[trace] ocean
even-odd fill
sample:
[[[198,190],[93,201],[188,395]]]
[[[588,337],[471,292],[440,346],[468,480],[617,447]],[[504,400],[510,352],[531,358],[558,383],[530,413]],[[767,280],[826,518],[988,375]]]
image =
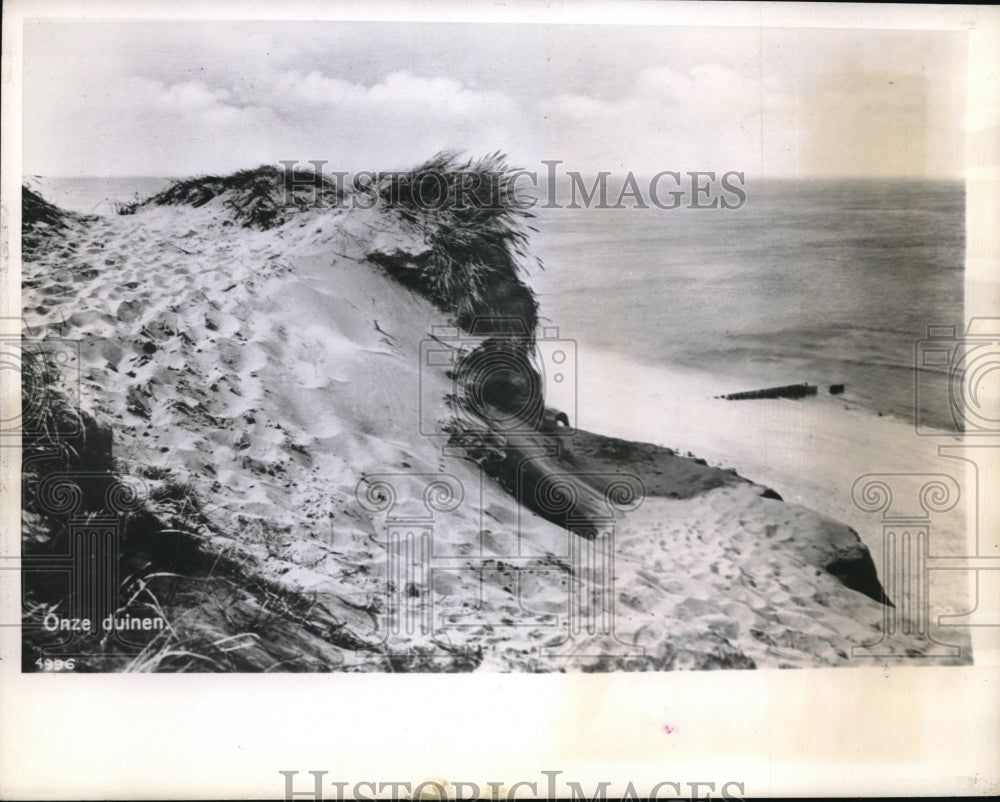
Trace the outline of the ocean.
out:
[[[910,180],[817,180],[748,182],[746,203],[739,209],[537,209],[534,249],[545,265],[531,274],[546,323],[559,325],[559,336],[653,366],[681,366],[713,374],[734,392],[804,382],[816,384],[824,394],[833,384],[845,384],[844,398],[873,411],[915,421],[915,345],[930,324],[963,325],[964,187],[961,182]],[[921,369],[921,397],[943,398],[947,392],[947,371]],[[920,424],[947,429],[955,428],[945,404],[920,410]]]
[[[946,398],[948,375],[944,369],[914,371],[915,344],[932,324],[963,325],[964,185],[956,181],[850,179],[797,181],[747,181],[745,205],[738,209],[537,209],[532,248],[546,266],[528,277],[538,293],[544,324],[559,326],[559,337],[576,341],[579,349],[592,349],[653,367],[683,367],[715,375],[734,392],[802,382],[817,384],[823,394],[831,384],[845,384],[844,400],[883,414],[914,422],[916,380],[929,397]],[[165,178],[30,178],[25,180],[58,206],[86,213],[114,214],[114,203],[154,193],[168,184]],[[919,412],[922,425],[954,429],[947,405],[938,404]]]

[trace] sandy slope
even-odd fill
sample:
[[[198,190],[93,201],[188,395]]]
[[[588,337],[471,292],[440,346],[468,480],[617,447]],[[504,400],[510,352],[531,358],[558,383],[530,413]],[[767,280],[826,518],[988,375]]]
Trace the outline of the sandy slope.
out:
[[[966,493],[971,492],[963,463],[938,456],[938,447],[959,443],[959,438],[942,432],[938,437],[917,437],[912,424],[887,416],[881,418],[840,397],[823,396],[804,402],[782,400],[729,402],[715,397],[742,388],[730,381],[703,373],[631,363],[600,352],[585,351],[580,357],[580,423],[622,437],[642,437],[683,450],[693,450],[713,464],[731,466],[742,475],[774,488],[785,498],[847,523],[859,533],[882,573],[883,534],[880,514],[859,507],[852,498],[852,488],[861,475],[877,473],[893,474],[894,514],[907,510],[922,512],[915,502],[927,474],[950,474]],[[966,518],[967,506],[959,502],[951,511],[932,515],[930,550],[936,555],[968,554],[975,521]],[[964,613],[971,608],[967,572],[935,571],[930,573],[934,611],[939,614]],[[614,374],[636,389],[625,398],[608,390],[608,378]],[[643,425],[642,413],[650,408],[658,411],[656,420]],[[940,632],[947,642],[954,642],[956,631]]]
[[[181,566],[204,577],[232,574],[240,589],[224,606],[216,589],[180,594],[173,609],[180,632],[210,631],[215,639],[249,631],[243,608],[263,608],[266,594],[285,593],[308,602],[303,611],[286,604],[271,627],[242,642],[238,668],[470,669],[503,670],[734,668],[850,664],[850,646],[878,640],[883,606],[844,585],[820,566],[853,535],[846,527],[807,509],[762,496],[762,487],[738,480],[702,486],[691,479],[703,466],[663,456],[650,465],[622,461],[621,470],[645,475],[658,493],[632,503],[608,525],[616,544],[612,554],[528,511],[460,454],[448,452],[439,428],[453,415],[444,399],[453,387],[444,367],[428,367],[420,349],[433,327],[450,323],[441,312],[384,274],[369,258],[376,253],[419,251],[422,243],[381,210],[311,210],[266,233],[233,225],[219,198],[202,207],[143,207],[134,215],[77,221],[64,230],[45,233],[25,254],[24,308],[28,325],[46,324],[83,343],[83,406],[113,428],[116,471],[142,480],[147,505],[162,531],[135,536],[133,550],[165,570],[163,544],[181,536],[197,543],[202,563]],[[705,417],[685,418],[683,410],[660,408],[657,414],[674,422],[666,443],[742,469],[747,451],[735,437],[731,453],[698,448]],[[752,439],[757,481],[768,482],[774,442]],[[631,376],[619,376],[615,386],[584,384],[580,424],[586,427],[586,399],[633,386]],[[405,551],[406,534],[427,532],[430,566]],[[818,444],[832,453],[864,444],[864,431],[852,440]],[[628,423],[648,419],[648,407],[614,433],[646,439]],[[747,405],[745,414],[767,426],[768,409]],[[664,474],[687,490],[670,499]],[[920,651],[922,642],[904,640],[897,648]],[[786,499],[799,500],[795,486],[782,486]],[[445,474],[447,492],[430,487]],[[720,437],[703,436],[715,449]]]

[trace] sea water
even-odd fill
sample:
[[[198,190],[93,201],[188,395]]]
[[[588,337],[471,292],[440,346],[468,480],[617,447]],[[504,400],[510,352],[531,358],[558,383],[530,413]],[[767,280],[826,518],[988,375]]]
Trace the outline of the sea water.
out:
[[[170,179],[162,177],[55,177],[33,175],[23,177],[23,184],[37,192],[48,201],[63,209],[83,214],[102,215],[115,215],[118,205],[143,199],[164,189],[170,184]]]
[[[964,192],[961,181],[863,180],[748,181],[746,202],[740,209],[536,209],[533,249],[543,260],[544,270],[534,270],[530,280],[538,292],[544,322],[559,326],[559,336],[576,341],[580,350],[597,349],[654,367],[680,366],[715,375],[730,393],[808,381],[827,394],[831,385],[845,384],[844,401],[914,422],[916,386],[936,385],[925,395],[941,398],[948,370],[915,372],[916,345],[931,324],[963,325]],[[945,405],[920,410],[921,424],[948,429],[955,426]]]

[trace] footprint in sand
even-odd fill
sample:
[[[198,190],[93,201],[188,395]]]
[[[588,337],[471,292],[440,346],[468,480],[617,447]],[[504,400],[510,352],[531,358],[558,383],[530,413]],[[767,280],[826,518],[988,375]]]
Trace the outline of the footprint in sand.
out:
[[[115,315],[119,321],[126,323],[130,323],[138,319],[148,308],[148,304],[137,300],[125,301],[118,305]]]

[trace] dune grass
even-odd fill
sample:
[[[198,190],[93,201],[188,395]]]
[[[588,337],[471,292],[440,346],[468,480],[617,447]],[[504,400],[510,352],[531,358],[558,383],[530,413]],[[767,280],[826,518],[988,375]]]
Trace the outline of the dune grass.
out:
[[[499,333],[522,334],[531,346],[538,321],[538,304],[533,291],[521,278],[530,264],[542,264],[530,255],[528,247],[532,214],[514,182],[518,171],[508,165],[506,156],[498,151],[475,161],[463,160],[454,151],[444,151],[409,172],[389,174],[378,187],[381,200],[411,226],[419,228],[430,247],[429,257],[418,267],[416,287],[439,307],[455,315],[459,325],[468,330],[478,329],[477,333]]]
[[[65,227],[68,214],[46,200],[39,194],[25,185],[22,185],[22,227],[34,227],[40,225],[49,226],[57,229]]]
[[[47,201],[37,192],[22,183],[21,205],[22,217],[21,233],[23,254],[30,254],[56,247],[54,233],[61,233],[75,225],[95,219],[93,217],[62,209]]]
[[[197,208],[220,196],[225,196],[224,203],[242,226],[268,230],[287,221],[287,212],[294,210],[302,211],[312,206],[336,206],[342,199],[342,194],[331,178],[321,176],[317,187],[314,173],[302,170],[284,171],[272,165],[262,165],[256,168],[241,170],[227,176],[207,175],[181,180],[175,180],[166,188],[138,205],[189,205]],[[120,214],[133,214],[137,206],[129,206],[119,210]]]

